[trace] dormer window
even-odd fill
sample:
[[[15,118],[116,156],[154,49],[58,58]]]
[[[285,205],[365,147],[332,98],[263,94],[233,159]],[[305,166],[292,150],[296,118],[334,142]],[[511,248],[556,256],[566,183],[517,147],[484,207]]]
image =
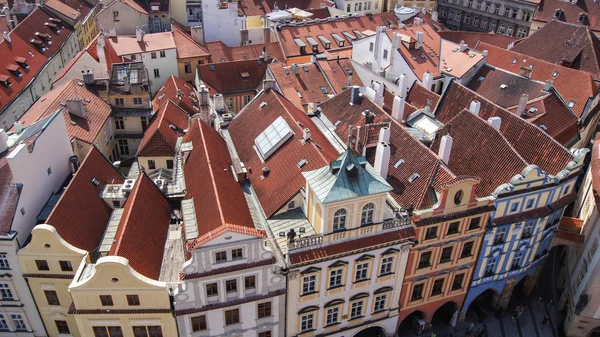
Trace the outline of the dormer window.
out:
[[[38,37],[44,40],[46,40],[50,38],[49,34],[37,32],[35,33],[36,37]]]
[[[29,65],[27,63],[27,59],[23,57],[16,57],[14,60],[17,64],[25,69],[28,69],[29,67]]]
[[[45,52],[46,50],[46,49],[42,43],[42,41],[37,39],[32,39],[30,42],[36,46],[41,52]]]
[[[578,17],[578,22],[584,23],[587,19],[587,14],[585,13],[580,13]]]
[[[554,16],[555,18],[559,18],[561,17],[563,13],[562,9],[559,9],[555,10]]]
[[[22,74],[19,70],[19,66],[14,64],[10,64],[5,68],[8,70],[13,74],[18,77],[21,77],[22,75]]]
[[[0,75],[0,82],[3,86],[7,88],[11,86],[11,84],[9,76],[5,75]]]

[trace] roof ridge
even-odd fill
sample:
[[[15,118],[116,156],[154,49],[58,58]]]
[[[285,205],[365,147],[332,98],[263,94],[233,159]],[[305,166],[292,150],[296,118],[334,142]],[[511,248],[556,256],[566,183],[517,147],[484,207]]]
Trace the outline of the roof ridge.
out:
[[[135,185],[128,198],[126,202],[125,207],[129,206],[127,210],[127,214],[122,215],[117,228],[117,233],[121,235],[115,238],[114,251],[112,247],[111,248],[108,255],[118,255],[125,232],[129,223],[129,217],[133,211],[134,205],[138,195],[142,181],[145,175],[144,171],[138,178]]]
[[[202,45],[194,40],[191,36],[188,36],[187,32],[184,32],[181,27],[180,27],[177,25],[172,25],[172,27],[176,27],[173,31],[174,33],[175,29],[179,34],[183,35],[186,39],[193,43],[205,52],[209,54],[211,54],[210,53],[207,48]],[[174,21],[178,23],[178,22],[174,20]]]

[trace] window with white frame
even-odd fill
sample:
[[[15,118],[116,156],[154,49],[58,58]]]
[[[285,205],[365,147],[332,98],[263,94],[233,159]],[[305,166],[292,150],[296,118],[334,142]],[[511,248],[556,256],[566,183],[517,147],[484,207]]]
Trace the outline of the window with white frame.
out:
[[[373,311],[376,312],[381,311],[385,309],[385,307],[387,296],[388,295],[385,294],[375,297],[374,307]]]
[[[4,284],[0,284],[0,299],[5,300],[12,300],[13,298],[13,297],[12,293],[8,284],[2,283]]]
[[[9,269],[10,267],[8,262],[7,255],[3,253],[1,253],[0,256],[0,269]]]
[[[394,256],[389,256],[391,257],[386,257],[382,259],[380,271],[380,275],[383,275],[392,273],[393,257]]]
[[[351,306],[351,311],[350,318],[355,318],[360,317],[362,316],[363,306],[363,301],[361,300],[359,301],[353,302]]]
[[[333,230],[336,230],[345,229],[346,225],[347,211],[344,209],[339,209],[334,213],[333,222]]]
[[[310,275],[303,278],[303,294],[311,293],[316,291],[316,275]]]
[[[357,265],[355,278],[355,282],[357,282],[362,281],[367,279],[368,273],[369,264],[367,261],[366,263],[362,263]]]
[[[24,319],[23,318],[20,314],[13,314],[15,315],[11,315],[11,319],[15,328],[15,330],[20,331],[22,331],[27,330]]]
[[[598,242],[596,240],[593,245],[590,248],[588,252],[587,257],[589,261],[593,261],[592,260],[597,250],[598,246]]]
[[[234,107],[234,98],[232,97],[229,97],[225,98],[225,103],[228,109],[233,109]]]
[[[515,253],[512,261],[512,265],[511,268],[513,269],[517,269],[521,268],[524,254],[523,250]]]
[[[587,273],[587,262],[584,258],[584,263],[579,273],[575,282],[575,289],[578,289],[584,278],[586,273]]]
[[[4,331],[9,329],[8,326],[6,319],[5,319],[4,315],[0,314],[0,331]]]
[[[339,319],[339,308],[335,307],[337,308],[332,308],[327,310],[326,319],[326,324],[328,325],[338,323]]]
[[[497,228],[496,231],[494,238],[494,243],[492,244],[503,244],[505,241],[506,240],[507,228]]]
[[[301,317],[301,330],[302,332],[311,330],[313,329],[314,321],[314,314],[310,313],[312,314],[308,314]]]
[[[484,274],[484,276],[489,276],[495,274],[496,266],[497,262],[497,258],[489,258],[486,263]]]
[[[524,225],[523,230],[521,235],[521,239],[525,239],[531,237],[532,233],[533,233],[533,229],[535,222],[528,222]]]
[[[343,269],[335,269],[330,272],[330,276],[329,287],[332,288],[337,286],[341,286],[342,284]]]
[[[373,222],[373,218],[374,214],[375,206],[373,203],[368,203],[363,207],[361,217],[361,225],[369,224]]]

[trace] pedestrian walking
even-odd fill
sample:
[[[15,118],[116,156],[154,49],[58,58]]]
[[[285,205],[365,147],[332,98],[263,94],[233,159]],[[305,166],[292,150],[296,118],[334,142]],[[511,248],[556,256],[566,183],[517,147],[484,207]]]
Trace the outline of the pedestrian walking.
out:
[[[549,322],[550,318],[547,314],[546,316],[544,316],[542,320],[541,329],[543,330],[546,324],[547,325]]]
[[[537,302],[539,303],[537,304],[541,304],[542,302],[542,297],[539,297]]]

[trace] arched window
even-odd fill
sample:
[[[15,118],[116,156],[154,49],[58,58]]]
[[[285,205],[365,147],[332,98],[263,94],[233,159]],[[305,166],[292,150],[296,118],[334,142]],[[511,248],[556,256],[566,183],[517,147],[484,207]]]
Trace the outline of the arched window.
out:
[[[347,212],[346,210],[342,208],[343,209],[339,209],[334,213],[333,224],[333,230],[345,229],[346,227],[346,222]]]
[[[362,210],[361,221],[361,225],[373,223],[373,218],[375,206],[373,203],[369,203],[364,206]]]

